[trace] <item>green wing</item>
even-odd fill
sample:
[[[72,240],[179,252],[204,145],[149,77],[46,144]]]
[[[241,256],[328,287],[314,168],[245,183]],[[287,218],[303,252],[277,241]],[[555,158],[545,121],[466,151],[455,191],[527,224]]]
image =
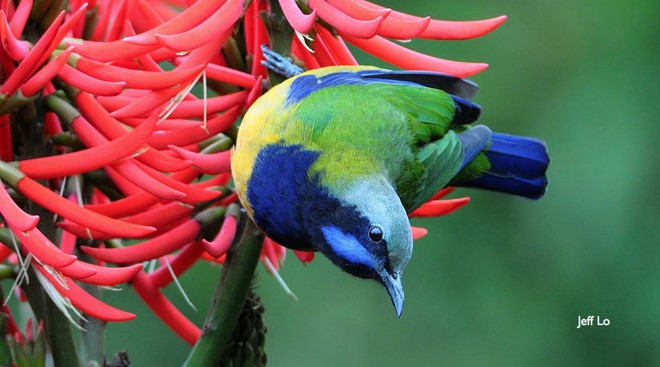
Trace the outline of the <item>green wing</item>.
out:
[[[342,84],[324,88],[310,94],[295,105],[292,120],[304,123],[295,123],[296,129],[290,136],[306,136],[306,145],[325,152],[319,163],[320,168],[327,168],[325,176],[330,182],[334,181],[333,173],[337,173],[337,181],[346,176],[353,177],[362,173],[371,174],[386,170],[406,210],[410,212],[426,201],[440,188],[445,186],[457,173],[462,165],[463,153],[461,143],[456,133],[451,130],[456,107],[451,96],[442,90],[402,83],[371,82],[362,84]],[[369,161],[373,157],[383,163],[379,166],[359,163]]]
[[[416,160],[402,171],[396,183],[396,189],[406,210],[410,212],[418,207],[434,195],[438,190],[446,185],[460,170],[463,160],[463,150],[462,145],[456,133],[451,129],[456,107],[450,95],[441,90],[415,86],[395,85],[387,85],[388,92],[387,100],[408,116],[407,123],[414,138],[414,148],[416,156]]]

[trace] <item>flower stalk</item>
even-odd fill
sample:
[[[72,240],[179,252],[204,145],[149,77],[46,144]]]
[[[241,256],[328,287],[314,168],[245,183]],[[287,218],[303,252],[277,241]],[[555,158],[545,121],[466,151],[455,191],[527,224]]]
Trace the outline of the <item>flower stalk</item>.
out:
[[[240,315],[253,278],[254,271],[259,259],[263,242],[262,234],[244,214],[241,222],[240,236],[237,242],[232,245],[227,255],[219,281],[214,294],[209,312],[204,323],[201,336],[195,345],[184,365],[186,367],[209,367],[218,365],[224,351],[230,341]]]
[[[437,20],[400,13],[363,0],[308,0],[91,1],[44,0],[11,1],[0,12],[0,146],[0,243],[0,278],[22,278],[26,271],[32,282],[18,284],[17,291],[33,308],[56,366],[78,366],[103,360],[103,334],[106,323],[133,319],[134,315],[101,302],[101,287],[127,283],[168,327],[194,347],[187,366],[217,365],[219,360],[241,361],[236,345],[228,347],[233,335],[264,336],[256,330],[235,330],[252,280],[259,260],[276,279],[287,249],[262,235],[242,212],[231,182],[230,155],[239,128],[237,120],[263,92],[285,78],[264,68],[262,45],[301,64],[307,69],[338,65],[358,65],[346,41],[397,66],[434,70],[462,76],[482,71],[486,64],[451,61],[421,54],[389,40],[420,38],[451,40],[477,37],[496,29],[507,17],[463,22]],[[161,291],[200,260],[224,264],[213,302],[204,326],[200,330]],[[411,215],[420,217],[444,215],[465,205],[469,199],[440,200],[449,191],[443,191]],[[8,357],[4,336],[17,333],[9,307],[0,316],[0,366],[17,364]],[[72,326],[82,327],[80,350],[75,346]],[[312,252],[293,251],[301,262],[313,260]],[[161,265],[149,272],[142,269],[143,260]],[[427,232],[421,228],[413,228],[415,239]]]

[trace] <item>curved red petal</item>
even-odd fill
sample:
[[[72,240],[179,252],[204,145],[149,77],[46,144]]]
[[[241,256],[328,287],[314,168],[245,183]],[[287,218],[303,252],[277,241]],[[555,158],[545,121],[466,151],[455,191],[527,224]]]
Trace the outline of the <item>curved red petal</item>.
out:
[[[18,4],[9,23],[14,37],[19,38],[23,32],[25,26],[32,10],[33,0],[21,0]]]
[[[415,240],[421,238],[427,235],[428,234],[428,230],[424,228],[419,227],[411,226],[412,236],[414,241]]]
[[[77,259],[76,256],[67,254],[63,252],[48,239],[42,232],[37,229],[25,232],[16,230],[12,231],[25,249],[43,263],[57,268],[69,265]]]
[[[73,272],[91,272],[90,275],[81,280],[86,283],[103,286],[114,286],[132,280],[142,268],[142,264],[136,264],[125,267],[112,267],[102,266],[86,263],[78,260],[65,267],[59,268],[58,270],[67,276],[74,277],[70,275]]]
[[[308,5],[317,11],[319,17],[326,21],[336,29],[342,33],[350,35],[354,37],[363,38],[369,38],[373,37],[377,34],[383,18],[381,17],[369,20],[362,20],[354,18],[349,15],[342,12],[330,4],[322,0],[309,0]]]
[[[88,58],[80,58],[76,64],[76,69],[95,78],[112,82],[125,82],[127,88],[132,88],[150,90],[155,90],[169,88],[173,86],[188,83],[196,77],[203,70],[204,66],[200,65],[193,67],[178,67],[170,71],[157,72],[151,71],[129,69],[99,62]]]
[[[305,264],[311,262],[314,258],[316,253],[312,252],[304,251],[293,250],[293,251],[295,255],[301,262]]]
[[[126,86],[126,82],[122,81],[108,81],[95,78],[68,65],[64,65],[62,69],[59,70],[58,76],[66,83],[82,91],[88,92],[94,95],[107,96],[117,96]]]
[[[167,325],[184,340],[190,344],[194,344],[201,334],[201,330],[191,322],[164,296],[159,291],[146,273],[139,272],[132,283],[135,290],[138,294],[154,313]]]
[[[110,234],[116,237],[122,237],[139,238],[147,235],[155,230],[155,228],[127,223],[97,213],[72,203],[64,198],[44,187],[35,181],[27,177],[23,177],[18,183],[16,188],[24,195],[39,205],[63,217],[92,229],[96,229]]]
[[[463,78],[469,76],[476,74],[486,69],[488,65],[484,63],[472,63],[447,60],[427,55],[411,50],[387,40],[383,37],[377,36],[370,39],[363,39],[354,37],[347,35],[343,35],[346,40],[366,52],[385,61],[405,69],[420,70],[426,70],[444,73]]]
[[[64,66],[74,48],[69,47],[52,61],[43,67],[21,86],[20,90],[24,97],[28,97],[36,94],[43,88],[45,84],[52,80]]]
[[[446,200],[435,200],[427,202],[423,204],[408,215],[411,217],[433,217],[448,214],[455,211],[459,209],[465,205],[471,200],[468,196],[463,198],[454,199]]]
[[[127,321],[135,318],[134,314],[118,309],[104,303],[86,292],[70,278],[65,276],[61,277],[66,284],[62,284],[60,279],[55,279],[51,274],[38,264],[33,263],[33,265],[57,290],[61,295],[69,299],[72,305],[89,315],[102,320],[109,321]]]
[[[181,225],[163,234],[146,241],[136,244],[120,248],[96,248],[85,246],[80,247],[84,252],[97,259],[108,262],[119,264],[129,264],[156,259],[180,248],[192,241],[199,235],[201,228],[200,223],[194,219],[190,219]]]
[[[211,154],[194,153],[170,144],[169,148],[173,150],[183,158],[189,161],[203,173],[213,175],[232,171],[231,170],[231,164],[230,160],[231,152],[227,151]]]
[[[19,161],[19,168],[25,175],[37,179],[64,177],[91,171],[108,165],[132,154],[142,146],[151,134],[156,124],[156,117],[146,120],[142,125],[118,139],[83,150],[64,154]],[[89,123],[81,117],[73,121],[78,134],[85,129],[93,129]],[[82,125],[89,125],[87,128]]]
[[[180,200],[185,203],[193,204],[206,201],[212,200],[218,197],[221,193],[218,191],[211,191],[191,185],[180,182],[149,167],[139,162],[135,162],[136,165],[148,175],[155,180],[173,189],[186,194]]]
[[[0,213],[9,226],[19,231],[29,231],[34,229],[37,225],[39,221],[39,216],[27,214],[15,203],[6,190],[1,181],[0,184]]]
[[[393,10],[379,6],[368,6],[365,4],[358,1],[350,0],[327,0],[330,4],[345,13],[355,18],[363,20],[369,20],[381,17],[385,20],[392,11]]]
[[[204,249],[212,256],[216,258],[225,254],[229,249],[236,234],[237,226],[237,219],[231,215],[226,215],[220,230],[216,236],[212,241],[203,240]]]
[[[195,25],[195,27],[183,32],[171,34],[155,34],[155,37],[159,43],[171,49],[179,51],[182,50],[189,50],[197,48],[207,43],[216,38],[227,38],[232,34],[227,30],[231,30],[243,12],[243,0],[228,0],[224,5],[203,21]]]
[[[211,63],[207,65],[206,70],[207,78],[232,84],[243,88],[250,89],[253,87],[257,80],[253,75],[223,66]]]
[[[141,192],[106,204],[91,205],[87,205],[86,208],[101,214],[115,218],[123,217],[145,211],[153,205],[159,202],[158,198],[145,192]],[[171,177],[181,182],[187,183],[196,178],[200,174],[195,168],[190,168],[173,173]]]
[[[132,37],[125,37],[122,42],[145,45],[151,45],[158,44],[155,35],[168,35],[181,33],[191,29],[207,20],[213,14],[227,1],[225,0],[221,1],[213,0],[199,0],[173,18],[145,32]]]
[[[465,21],[454,21],[432,20],[427,28],[416,37],[439,40],[460,40],[474,38],[482,36],[496,29],[507,20],[507,16],[503,15],[498,17],[483,20]]]
[[[31,50],[17,67],[8,77],[0,87],[0,94],[10,95],[14,93],[18,88],[41,64],[41,59],[50,47],[57,33],[58,29],[64,20],[65,12],[61,11],[58,16],[45,31]]]
[[[454,21],[438,20],[432,19],[424,30],[415,37],[439,40],[459,40],[479,37],[492,31],[501,25],[507,19],[506,15],[483,20],[467,21]],[[419,17],[396,11],[391,11],[388,17],[393,24],[397,23],[402,20],[401,26],[407,22],[418,22],[426,18]],[[374,4],[364,0],[353,0],[357,5],[368,8],[372,11],[382,11],[391,10],[378,5]]]
[[[165,287],[173,280],[171,272],[178,276],[193,265],[200,257],[204,251],[204,247],[200,246],[199,242],[192,242],[184,247],[182,250],[169,261],[169,269],[166,265],[160,267],[149,275],[155,287]]]
[[[154,132],[147,142],[148,144],[157,149],[164,149],[171,145],[183,146],[199,142],[227,129],[232,126],[234,122],[241,112],[240,107],[233,107],[224,113],[207,121],[206,128],[201,125],[197,127],[191,127],[163,132],[159,131]]]
[[[336,65],[358,65],[358,63],[342,39],[335,38],[326,28],[319,26],[316,27],[317,33],[317,39],[323,46],[324,51],[330,54]]]
[[[30,51],[30,46],[28,42],[19,40],[17,36],[14,35],[6,18],[4,11],[0,10],[0,34],[2,38],[2,44],[7,54],[12,60],[17,61],[23,60]]]
[[[287,20],[293,29],[300,33],[309,33],[312,29],[315,23],[316,19],[316,10],[312,10],[312,13],[308,14],[303,13],[298,6],[294,0],[279,0],[280,6]]]
[[[204,118],[203,114],[204,110],[204,105],[206,105],[206,112],[208,116],[221,112],[231,107],[242,103],[246,100],[248,93],[247,91],[236,92],[236,93],[203,99],[197,99],[184,101],[179,104],[174,111],[167,117],[172,119],[183,118]]]

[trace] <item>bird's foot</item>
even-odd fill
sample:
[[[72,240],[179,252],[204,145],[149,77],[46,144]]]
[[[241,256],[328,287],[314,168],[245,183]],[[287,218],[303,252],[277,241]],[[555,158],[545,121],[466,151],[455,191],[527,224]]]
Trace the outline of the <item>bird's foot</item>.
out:
[[[276,52],[269,49],[266,45],[262,45],[261,47],[265,60],[261,62],[265,67],[274,72],[286,78],[292,77],[302,73],[303,69],[293,63],[290,59],[283,56]]]

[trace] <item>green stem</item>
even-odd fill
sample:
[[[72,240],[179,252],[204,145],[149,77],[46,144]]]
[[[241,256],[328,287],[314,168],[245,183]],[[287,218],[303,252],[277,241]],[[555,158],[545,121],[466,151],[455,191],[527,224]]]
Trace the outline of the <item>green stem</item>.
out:
[[[81,326],[86,330],[80,333],[80,352],[83,363],[87,366],[100,365],[103,361],[105,357],[105,329],[108,322],[86,315],[87,322],[81,322]],[[101,289],[99,286],[83,283],[82,286],[86,291],[96,298],[101,299]],[[82,260],[92,262],[89,256],[81,254]]]
[[[271,11],[265,17],[265,24],[269,33],[272,50],[283,56],[288,57],[290,54],[291,41],[294,35],[294,31],[287,21],[279,4],[279,1],[270,0],[269,3]],[[268,79],[271,87],[281,83],[286,79],[284,77],[270,70],[268,72]]]
[[[0,367],[9,367],[13,366],[10,350],[6,335],[7,335],[7,320],[9,315],[4,313],[0,311]],[[0,305],[5,303],[3,291],[0,285]]]
[[[43,321],[45,336],[56,367],[76,367],[81,365],[78,356],[73,340],[70,322],[62,313],[53,302],[46,294],[38,280],[32,267],[27,270],[31,281],[23,287],[27,294],[30,305],[37,318]]]
[[[30,305],[38,319],[43,321],[44,329],[47,342],[49,344],[55,366],[75,367],[80,365],[76,348],[72,335],[71,326],[67,319],[48,296],[38,280],[33,267],[29,267],[28,272],[31,281],[24,285]],[[26,151],[17,156],[17,160],[47,156],[51,151],[51,147],[48,141],[44,138],[43,125],[45,107],[41,99],[37,99],[32,103],[25,106],[13,113],[14,121],[20,146],[26,147]],[[37,215],[41,218],[38,225],[39,230],[47,237],[51,239],[56,238],[57,229],[53,220],[53,213],[32,202],[26,202],[27,212]]]
[[[239,317],[242,311],[258,261],[262,245],[262,235],[250,219],[243,218],[239,241],[232,246],[228,254],[208,313],[204,324],[201,337],[195,345],[184,365],[186,367],[205,367],[218,366],[224,351],[230,342]]]

